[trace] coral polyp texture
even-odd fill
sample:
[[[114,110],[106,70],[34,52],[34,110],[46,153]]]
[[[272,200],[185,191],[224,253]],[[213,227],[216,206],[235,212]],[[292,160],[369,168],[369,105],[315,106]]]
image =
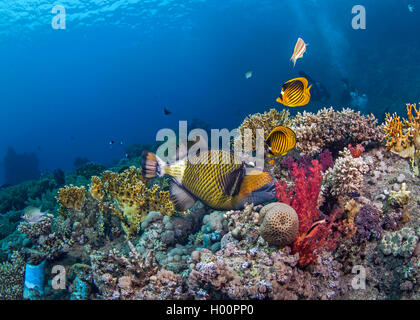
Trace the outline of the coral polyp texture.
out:
[[[264,240],[265,240],[270,244],[282,247],[289,245],[295,240],[298,234],[299,223],[296,211],[291,207],[283,203],[273,203],[263,207],[260,211],[260,219],[263,219],[260,228],[260,234]]]
[[[197,201],[187,212],[176,212],[171,199],[167,177],[146,179],[142,176],[137,152],[109,168],[90,163],[64,175],[59,172],[32,182],[0,189],[0,248],[0,299],[24,299],[25,269],[37,270],[39,279],[45,277],[43,287],[28,298],[53,299],[151,299],[198,300],[229,299],[420,299],[420,185],[418,176],[413,174],[412,158],[402,157],[404,148],[417,152],[419,115],[417,106],[409,105],[407,120],[390,115],[381,126],[371,114],[367,116],[349,109],[336,111],[332,108],[290,116],[289,112],[272,110],[248,116],[239,131],[262,129],[265,138],[277,125],[288,126],[297,133],[297,146],[288,156],[273,158],[263,168],[274,178],[274,188],[259,190],[255,195],[275,192],[275,203],[247,203],[242,210],[218,211]],[[41,271],[57,266],[65,266],[67,290],[53,290],[52,285],[53,273]],[[366,275],[366,290],[356,290],[352,287],[355,266],[363,267]]]
[[[382,140],[383,136],[382,131],[378,125],[377,119],[372,115],[365,116],[348,108],[341,111],[336,111],[332,108],[326,108],[314,113],[308,112],[298,113],[292,120],[291,128],[295,131],[297,140],[296,147],[302,154],[311,156],[321,152],[325,147],[329,147],[333,145],[346,145],[349,143],[355,143],[366,144],[370,142],[378,142]]]

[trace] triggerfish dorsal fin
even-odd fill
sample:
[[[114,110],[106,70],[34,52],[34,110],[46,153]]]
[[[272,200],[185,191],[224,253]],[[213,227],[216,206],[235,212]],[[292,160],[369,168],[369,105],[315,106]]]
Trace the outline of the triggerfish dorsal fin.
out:
[[[170,196],[171,200],[174,204],[176,211],[182,212],[187,210],[191,208],[197,200],[174,179],[171,179],[170,186]]]
[[[242,166],[241,167],[232,172],[223,178],[222,184],[224,192],[229,196],[232,197],[236,196],[239,193],[240,189],[241,183],[245,175],[245,168],[246,167]]]

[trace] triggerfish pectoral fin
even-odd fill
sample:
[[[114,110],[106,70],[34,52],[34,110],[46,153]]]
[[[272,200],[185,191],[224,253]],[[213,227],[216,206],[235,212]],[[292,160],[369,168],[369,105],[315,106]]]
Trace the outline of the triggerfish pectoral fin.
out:
[[[178,183],[173,178],[170,182],[170,195],[171,200],[174,204],[177,211],[181,212],[185,211],[189,209],[195,204],[196,200],[195,198]]]

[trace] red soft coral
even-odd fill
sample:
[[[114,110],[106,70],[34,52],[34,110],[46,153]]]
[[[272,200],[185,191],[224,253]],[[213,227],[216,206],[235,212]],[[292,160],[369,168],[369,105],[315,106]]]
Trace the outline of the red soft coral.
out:
[[[364,147],[360,144],[357,144],[356,147],[354,147],[350,144],[349,143],[348,148],[353,158],[359,158],[364,151],[365,151]]]
[[[337,230],[337,214],[331,215],[328,220],[320,220],[320,211],[318,208],[318,200],[320,192],[322,179],[322,165],[316,160],[312,160],[312,166],[305,169],[294,163],[292,167],[291,175],[294,181],[294,189],[288,188],[285,182],[279,180],[276,184],[276,195],[279,201],[290,205],[294,208],[298,215],[299,221],[299,231],[298,236],[292,245],[292,251],[299,254],[299,266],[303,267],[313,262],[317,261],[317,251],[323,248],[330,250],[335,249],[337,240],[339,234]],[[305,175],[305,171],[310,173]]]

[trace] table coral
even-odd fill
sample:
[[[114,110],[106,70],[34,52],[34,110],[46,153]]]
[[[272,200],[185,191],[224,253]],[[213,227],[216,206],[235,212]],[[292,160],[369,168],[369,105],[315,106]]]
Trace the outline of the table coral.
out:
[[[361,115],[360,112],[356,112],[350,109],[344,109],[341,111],[336,111],[332,108],[327,109],[325,108],[315,113],[308,112],[298,113],[292,120],[291,128],[296,134],[297,141],[296,148],[304,154],[313,155],[320,153],[323,148],[331,146],[338,143],[355,143],[366,144],[370,142],[380,142],[383,138],[382,130],[377,125],[377,120],[372,114],[367,116]]]
[[[138,232],[142,223],[150,211],[157,211],[169,216],[173,215],[175,211],[169,192],[161,191],[157,185],[149,189],[145,178],[141,175],[141,171],[133,166],[121,173],[116,173],[109,171],[105,171],[101,177],[93,176],[89,191],[92,196],[99,201],[102,212],[106,207],[112,210],[121,220],[122,227],[128,236],[132,236]]]

